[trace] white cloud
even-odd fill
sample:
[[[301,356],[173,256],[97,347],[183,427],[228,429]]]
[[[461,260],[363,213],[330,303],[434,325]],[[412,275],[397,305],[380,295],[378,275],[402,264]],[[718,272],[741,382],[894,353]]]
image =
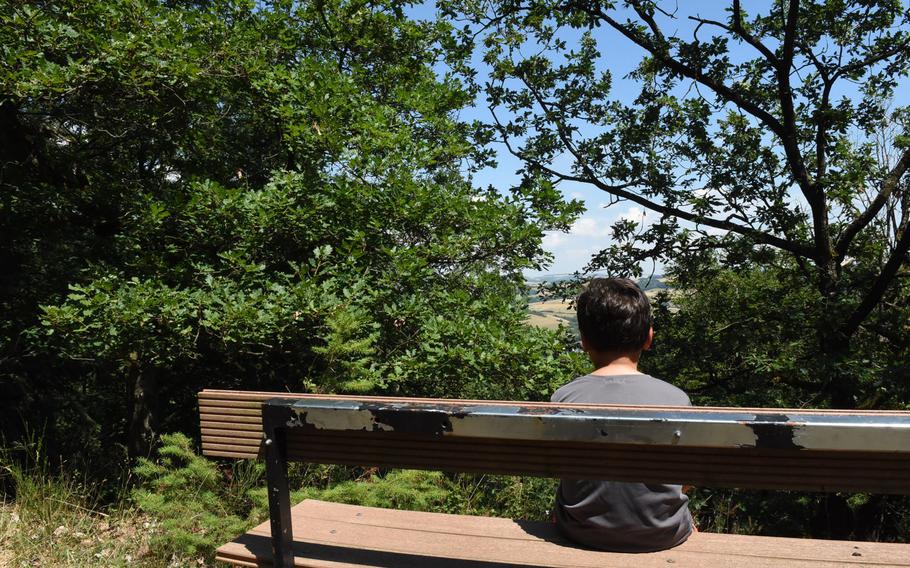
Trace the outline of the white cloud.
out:
[[[609,236],[611,232],[609,224],[596,220],[591,217],[582,217],[573,224],[570,229],[571,236],[588,237],[604,237]]]
[[[552,273],[570,273],[582,269],[591,259],[592,255],[608,247],[612,241],[612,224],[619,219],[628,219],[639,223],[640,230],[658,221],[660,216],[639,206],[627,206],[613,206],[607,212],[600,208],[591,210],[573,223],[567,233],[555,232],[546,232],[543,239],[543,248],[554,255],[553,265],[546,271]]]
[[[632,221],[638,223],[640,227],[650,224],[649,222],[653,218],[653,214],[649,219],[647,210],[646,212],[642,207],[632,206],[627,212],[620,216],[620,219]]]
[[[544,248],[548,250],[552,250],[566,243],[568,239],[568,235],[560,232],[547,232],[544,236],[542,242]]]
[[[717,236],[725,236],[728,232],[727,230],[713,227],[704,225],[700,225],[699,228],[707,234]]]

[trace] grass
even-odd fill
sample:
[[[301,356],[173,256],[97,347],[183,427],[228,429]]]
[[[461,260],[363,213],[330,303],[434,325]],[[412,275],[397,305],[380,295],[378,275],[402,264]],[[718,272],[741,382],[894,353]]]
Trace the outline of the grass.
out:
[[[245,531],[251,502],[246,494],[262,480],[262,466],[253,462],[239,462],[232,467],[228,475],[223,475],[216,464],[195,454],[186,436],[164,437],[158,460],[144,462],[132,471],[116,468],[107,479],[99,479],[66,464],[49,464],[37,437],[14,447],[0,446],[0,567],[53,567],[76,568],[104,566],[117,568],[134,567],[165,568],[214,566],[214,547]]]
[[[65,567],[111,566],[115,567],[138,566],[165,566],[164,562],[153,559],[148,556],[147,536],[149,524],[131,509],[119,510],[109,515],[82,509],[72,503],[59,504],[52,514],[41,517],[41,507],[32,503],[27,505],[7,504],[0,508],[0,565],[14,567],[40,567],[44,566]],[[54,488],[54,494],[59,495],[60,491]]]
[[[101,504],[96,484],[78,478],[63,471],[63,467],[52,467],[41,454],[40,445],[30,445],[28,451],[14,460],[10,449],[0,450],[0,484],[5,490],[0,501],[0,567],[93,567],[97,566],[122,567],[142,566],[159,567],[189,565],[182,559],[156,558],[149,553],[149,537],[156,530],[155,521],[139,513],[124,497],[111,504]]]

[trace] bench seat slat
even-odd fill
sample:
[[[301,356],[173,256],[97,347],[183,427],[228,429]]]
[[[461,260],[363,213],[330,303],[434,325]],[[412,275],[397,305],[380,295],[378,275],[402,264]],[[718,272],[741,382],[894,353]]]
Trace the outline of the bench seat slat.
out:
[[[698,533],[678,548],[646,555],[600,552],[568,546],[549,523],[518,522],[507,519],[398,511],[308,500],[294,507],[292,513],[296,537],[295,566],[317,568],[365,567],[510,568],[517,565],[534,567],[617,568],[633,565],[639,568],[665,568],[670,564],[695,568],[801,568],[910,566],[910,545],[811,540]],[[268,522],[218,549],[217,559],[242,566],[271,566]]]

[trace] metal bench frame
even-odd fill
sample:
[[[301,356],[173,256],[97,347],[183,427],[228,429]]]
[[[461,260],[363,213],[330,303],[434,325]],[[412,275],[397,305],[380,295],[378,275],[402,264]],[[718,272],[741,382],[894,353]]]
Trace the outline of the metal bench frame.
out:
[[[601,464],[618,463],[619,470],[608,475],[611,479],[726,486],[811,489],[823,491],[856,490],[910,494],[910,413],[597,406],[418,400],[312,396],[305,398],[273,398],[261,403],[274,567],[293,567],[291,508],[287,471],[289,460],[332,463],[584,478],[591,476]],[[575,454],[614,452],[585,469],[563,460],[561,454],[543,455],[566,447]],[[503,447],[504,457],[487,462],[472,460],[477,444],[491,444],[492,453]],[[530,464],[519,463],[509,454],[541,446],[543,457]],[[390,452],[378,455],[375,447],[362,449],[356,441],[381,438]],[[647,466],[656,459],[677,459],[669,470]],[[423,459],[420,454],[438,444],[444,455]],[[349,442],[342,449],[333,446],[336,439]],[[626,453],[632,465],[623,466]],[[710,458],[701,464],[700,453]]]

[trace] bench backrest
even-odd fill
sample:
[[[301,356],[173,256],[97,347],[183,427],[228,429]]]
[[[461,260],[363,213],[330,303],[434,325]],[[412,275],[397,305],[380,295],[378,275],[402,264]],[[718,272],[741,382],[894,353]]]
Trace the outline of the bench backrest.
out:
[[[910,494],[910,412],[719,408],[643,407],[339,396],[205,390],[199,394],[204,455],[247,458],[261,456],[263,439],[262,409],[265,402],[285,434],[288,459],[308,462],[591,479],[689,484],[704,486]]]

